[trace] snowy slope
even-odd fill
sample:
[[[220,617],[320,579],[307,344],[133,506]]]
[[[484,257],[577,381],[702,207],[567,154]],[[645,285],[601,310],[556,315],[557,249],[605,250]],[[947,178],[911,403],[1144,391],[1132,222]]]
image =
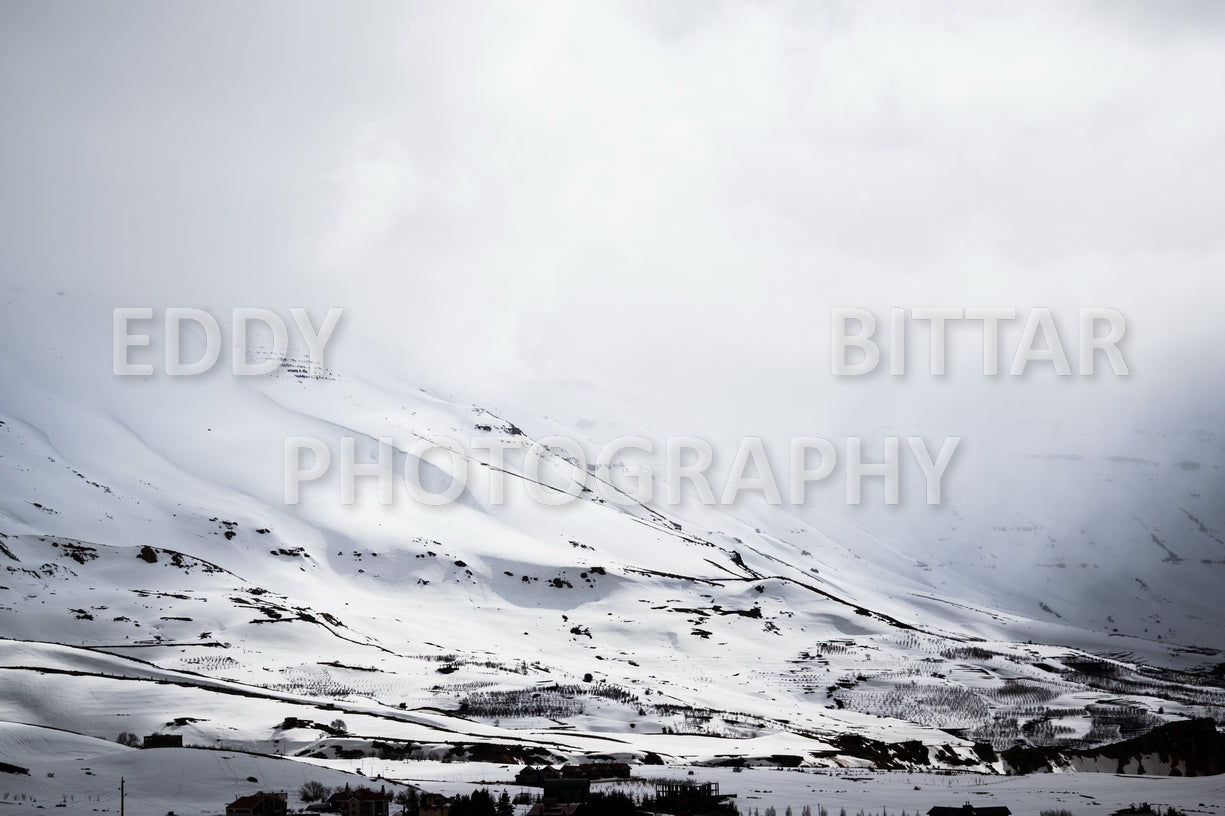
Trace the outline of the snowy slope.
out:
[[[225,751],[190,749],[133,749],[110,742],[32,725],[0,723],[0,761],[27,771],[0,774],[0,813],[32,813],[39,809],[61,808],[64,814],[119,812],[121,778],[125,788],[125,812],[199,814],[219,812],[229,800],[260,790],[290,791],[292,807],[299,807],[297,791],[304,782],[312,779],[334,788],[371,784],[360,776],[271,757]],[[398,792],[402,787],[375,779],[374,786]]]
[[[508,456],[506,504],[487,500],[492,460],[474,452],[476,478],[458,502],[434,509],[399,495],[380,505],[370,479],[345,506],[335,472],[302,487],[302,503],[288,506],[283,498],[284,438],[301,435],[328,440],[336,456],[342,436],[355,436],[360,457],[370,460],[378,437],[393,437],[399,474],[415,439],[437,435],[465,438],[498,428],[524,445],[553,434],[598,440],[603,432],[649,433],[614,416],[593,425],[590,394],[551,394],[549,411],[424,391],[422,384],[351,359],[321,369],[291,365],[268,377],[118,378],[110,374],[110,347],[81,349],[35,313],[106,327],[111,314],[74,295],[32,308],[28,296],[13,295],[0,323],[0,633],[0,718],[106,740],[123,731],[181,733],[189,745],[335,758],[343,751],[377,753],[382,741],[413,757],[477,757],[479,744],[500,746],[502,761],[557,760],[589,754],[710,762],[795,756],[813,765],[863,764],[843,736],[929,746],[913,764],[1000,768],[974,754],[972,742],[1101,744],[1182,716],[1225,717],[1225,694],[1207,672],[1221,660],[1209,626],[1222,555],[1220,507],[1195,490],[1194,473],[1220,459],[1221,436],[1188,432],[1151,454],[1055,459],[1021,450],[1074,450],[1076,446],[1044,427],[1018,442],[1007,478],[1027,485],[1085,470],[1118,486],[1117,503],[1134,505],[1130,518],[1112,508],[1076,531],[1042,523],[1040,500],[1003,483],[976,485],[972,492],[1013,497],[1009,507],[967,495],[906,531],[900,515],[864,512],[828,501],[785,510],[746,500],[731,506],[614,505],[593,491],[560,508],[526,500],[521,456]],[[1102,564],[1063,564],[1050,541],[1077,534],[1102,541]],[[1128,548],[1138,527],[1152,537],[1150,561],[1123,566],[1111,547]],[[555,485],[576,474],[565,458],[545,453]],[[1023,581],[1008,579],[1010,559],[1043,567]],[[1126,569],[1144,573],[1100,581],[1083,576]]]

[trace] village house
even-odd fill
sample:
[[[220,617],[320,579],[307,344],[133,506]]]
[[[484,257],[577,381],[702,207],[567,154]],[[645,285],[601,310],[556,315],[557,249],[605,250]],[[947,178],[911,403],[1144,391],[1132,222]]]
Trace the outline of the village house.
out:
[[[561,776],[568,779],[581,778],[590,780],[605,779],[630,779],[630,766],[623,762],[590,762],[579,764],[566,764],[561,770]]]
[[[449,816],[451,801],[448,797],[435,793],[424,793],[420,796],[418,811],[418,816]]]
[[[584,778],[574,779],[547,779],[541,781],[542,793],[542,802],[547,803],[571,803],[584,802],[589,799],[591,780]]]
[[[338,813],[342,816],[389,816],[390,806],[393,796],[383,789],[377,792],[367,788],[351,789],[347,787],[343,790],[332,794],[327,801],[332,812]]]
[[[288,807],[288,795],[284,792],[273,793],[257,792],[257,793],[240,797],[226,806],[226,816],[286,816]]]
[[[664,780],[656,783],[655,801],[654,806],[657,811],[685,816],[689,814],[726,814],[732,816],[737,813],[736,807],[727,800],[735,798],[735,794],[720,794],[718,783],[683,780]]]
[[[549,779],[556,779],[561,778],[561,771],[551,765],[547,765],[537,768],[531,765],[527,765],[517,773],[515,779],[519,785],[540,787],[542,780]]]

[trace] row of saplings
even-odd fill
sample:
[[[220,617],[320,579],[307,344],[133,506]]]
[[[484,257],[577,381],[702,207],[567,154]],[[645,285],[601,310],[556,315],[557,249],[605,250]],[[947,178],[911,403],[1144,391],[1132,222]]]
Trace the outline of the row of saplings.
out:
[[[527,794],[521,794],[512,799],[505,790],[495,797],[488,789],[478,789],[469,794],[459,794],[450,798],[449,816],[514,816],[514,804],[528,804]],[[584,812],[589,816],[632,816],[640,812],[639,804],[632,797],[620,792],[592,793],[584,803]],[[392,802],[398,807],[392,811],[400,816],[419,816],[420,792],[414,788],[407,788],[397,793]],[[305,803],[324,801],[333,793],[332,789],[312,779],[299,788],[299,798]]]
[[[496,799],[487,789],[480,789],[469,795],[460,795],[450,798],[450,815],[455,816],[514,816],[514,803],[505,790]],[[393,802],[398,808],[395,812],[403,816],[419,816],[420,794],[416,788],[406,788],[395,795]],[[305,803],[324,801],[332,795],[333,790],[317,781],[311,780],[302,785],[298,792],[300,800]]]
[[[471,795],[459,794],[450,799],[450,816],[514,816],[514,804],[528,804],[528,794],[518,794],[513,800],[504,789],[496,798],[488,789],[477,789]],[[589,816],[634,816],[644,811],[653,811],[655,803],[650,797],[642,797],[637,802],[630,796],[619,791],[592,793],[584,804],[584,812]],[[415,788],[408,788],[399,792],[393,800],[398,809],[399,816],[419,816],[420,794]],[[1112,816],[1189,816],[1184,812],[1172,807],[1163,809],[1145,803],[1115,812]],[[323,801],[331,795],[333,790],[313,780],[304,784],[299,791],[299,797],[304,802]],[[1066,809],[1041,810],[1041,816],[1074,816]],[[737,813],[735,807],[722,802],[716,809],[731,814]],[[819,816],[827,816],[828,812],[824,807],[818,807]],[[774,816],[774,808],[767,808],[766,816]],[[811,816],[811,808],[804,807],[804,816]],[[847,816],[844,808],[838,816]],[[792,809],[786,808],[789,816]]]

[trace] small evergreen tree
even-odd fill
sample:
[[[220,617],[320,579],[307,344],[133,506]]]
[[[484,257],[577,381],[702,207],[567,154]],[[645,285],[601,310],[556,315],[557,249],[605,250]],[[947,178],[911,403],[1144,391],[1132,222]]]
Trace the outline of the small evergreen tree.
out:
[[[394,800],[396,804],[400,805],[400,812],[401,816],[417,816],[419,809],[419,796],[416,788],[408,788],[399,792],[396,796]]]

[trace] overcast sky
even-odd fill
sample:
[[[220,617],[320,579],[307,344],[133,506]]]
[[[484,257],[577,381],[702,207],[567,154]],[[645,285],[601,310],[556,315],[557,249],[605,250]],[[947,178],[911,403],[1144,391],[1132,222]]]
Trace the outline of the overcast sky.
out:
[[[1225,13],[1210,3],[778,3],[338,4],[7,4],[1,13],[0,268],[12,286],[94,292],[103,326],[114,306],[343,306],[348,333],[337,353],[379,356],[428,380],[503,395],[580,382],[616,393],[688,395],[765,425],[782,404],[811,415],[839,404],[900,421],[980,400],[1039,411],[1052,376],[989,384],[976,372],[978,340],[968,333],[949,347],[967,359],[943,385],[919,376],[846,385],[829,375],[829,312],[835,306],[977,306],[1052,307],[1073,354],[1078,307],[1113,306],[1128,318],[1129,383],[1101,377],[1058,389],[1052,413],[1097,410],[1102,402],[1130,409],[1186,388],[1176,401],[1213,406],[1220,376],[1225,245]]]
[[[924,559],[1012,561],[989,578],[1017,588],[1052,554],[1092,563],[1099,586],[1131,587],[1137,570],[1162,571],[1151,525],[1218,560],[1225,389],[1225,3],[1204,2],[488,3],[5,3],[0,10],[0,273],[6,302],[22,304],[73,341],[57,351],[108,366],[112,308],[204,306],[223,318],[236,306],[345,308],[328,362],[341,370],[377,367],[409,383],[455,390],[463,399],[571,422],[614,419],[663,434],[762,435],[784,450],[786,437],[903,434],[964,437],[941,510],[915,499],[899,513],[847,516],[863,529]],[[836,307],[867,307],[883,318],[889,307],[1050,307],[1075,369],[1079,308],[1114,307],[1126,318],[1127,377],[1061,378],[1039,364],[1022,377],[983,377],[979,336],[965,327],[950,334],[948,376],[927,376],[925,331],[913,331],[908,376],[837,379],[830,372],[830,311]],[[981,535],[1042,526],[1031,551],[981,552]],[[84,326],[56,311],[54,291],[87,299],[97,318]],[[1221,583],[1183,548],[1201,602],[1216,603]],[[1158,476],[1120,475],[1139,446],[1164,464]],[[1005,371],[1020,336],[1018,320],[1000,338]],[[1073,594],[1086,579],[1070,568],[1064,579]],[[1081,455],[1094,466],[1053,465]]]

